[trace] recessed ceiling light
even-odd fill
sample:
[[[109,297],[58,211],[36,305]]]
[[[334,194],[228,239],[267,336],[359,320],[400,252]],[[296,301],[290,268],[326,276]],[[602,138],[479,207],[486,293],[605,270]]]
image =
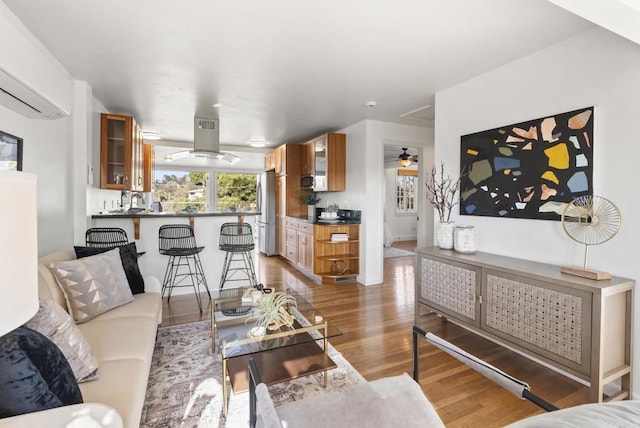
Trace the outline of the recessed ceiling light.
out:
[[[163,137],[157,132],[153,131],[142,131],[142,135],[143,139],[148,140],[159,140]]]
[[[214,108],[218,108],[222,107],[223,104],[221,103],[216,103],[212,105]]]
[[[367,102],[366,101],[365,106],[371,108],[376,107],[377,103],[378,102],[372,100],[372,101]]]
[[[261,140],[255,139],[257,140],[250,140],[250,142],[249,143],[251,147],[264,147],[266,146],[266,142],[265,140]]]

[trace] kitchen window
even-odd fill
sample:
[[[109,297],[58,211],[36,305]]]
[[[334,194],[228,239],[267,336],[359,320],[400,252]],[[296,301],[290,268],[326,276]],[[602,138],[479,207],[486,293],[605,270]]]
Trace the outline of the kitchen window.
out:
[[[396,213],[417,213],[417,207],[416,188],[418,171],[414,169],[397,169],[396,178]]]
[[[161,209],[164,213],[168,211],[175,212],[207,212],[209,204],[208,197],[208,193],[209,173],[200,171],[170,170],[156,170],[154,179],[152,208],[157,211]]]
[[[256,191],[258,174],[242,173],[217,172],[216,177],[216,199],[215,206],[217,211],[256,211],[257,203]]]

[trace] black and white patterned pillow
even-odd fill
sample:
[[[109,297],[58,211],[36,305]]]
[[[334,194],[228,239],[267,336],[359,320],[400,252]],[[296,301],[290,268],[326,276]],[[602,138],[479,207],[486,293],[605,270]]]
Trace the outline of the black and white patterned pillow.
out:
[[[45,336],[55,343],[62,352],[70,365],[75,377],[78,382],[82,382],[97,379],[98,375],[98,364],[87,340],[73,321],[68,313],[54,301],[40,300],[38,312],[24,326],[36,331]]]
[[[121,261],[119,249],[114,249],[104,253],[76,260],[51,263],[50,268],[62,290],[70,312],[76,323],[82,323],[114,308],[133,301],[133,297]]]

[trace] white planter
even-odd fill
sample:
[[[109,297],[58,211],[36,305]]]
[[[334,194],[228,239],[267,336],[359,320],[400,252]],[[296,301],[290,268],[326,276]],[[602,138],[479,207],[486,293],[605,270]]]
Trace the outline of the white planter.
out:
[[[315,205],[307,205],[308,209],[308,218],[313,219],[315,219],[316,209]]]
[[[440,222],[437,227],[436,234],[437,242],[439,247],[443,249],[453,249],[454,245],[454,238],[455,222]]]

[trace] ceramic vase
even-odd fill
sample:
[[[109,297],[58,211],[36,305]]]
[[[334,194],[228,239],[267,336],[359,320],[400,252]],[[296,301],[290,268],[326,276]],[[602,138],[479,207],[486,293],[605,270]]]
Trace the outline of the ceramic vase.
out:
[[[316,212],[316,208],[315,205],[307,205],[308,209],[308,218],[311,219],[315,219]]]
[[[441,249],[453,249],[454,245],[454,238],[455,222],[439,222],[437,228],[436,233],[436,237],[438,245]]]

